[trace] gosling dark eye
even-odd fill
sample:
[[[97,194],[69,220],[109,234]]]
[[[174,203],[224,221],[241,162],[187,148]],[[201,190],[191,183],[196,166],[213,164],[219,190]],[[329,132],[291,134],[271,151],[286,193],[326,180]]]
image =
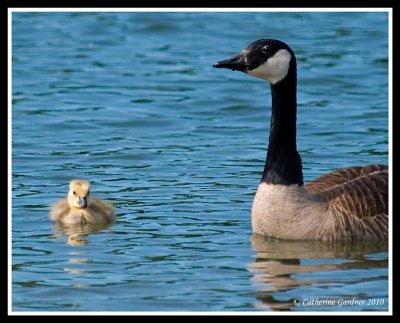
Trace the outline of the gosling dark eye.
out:
[[[73,191],[73,195],[76,195],[76,193],[77,192]]]
[[[268,52],[269,47],[270,46],[266,45],[262,47],[261,51],[265,54]]]

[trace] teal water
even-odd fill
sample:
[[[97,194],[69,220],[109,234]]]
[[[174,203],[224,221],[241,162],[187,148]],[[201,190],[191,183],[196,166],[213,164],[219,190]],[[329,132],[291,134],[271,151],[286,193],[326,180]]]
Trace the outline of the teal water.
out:
[[[60,13],[20,12],[12,16],[12,311],[183,311],[388,311],[388,253],[386,243],[334,243],[281,241],[252,236],[250,218],[252,200],[263,171],[270,116],[270,91],[265,83],[242,74],[213,69],[211,64],[238,51],[258,38],[276,38],[287,42],[295,51],[298,61],[298,147],[302,157],[306,181],[337,168],[373,163],[388,163],[388,13],[305,13],[299,12],[277,13],[138,13],[132,12]],[[81,177],[92,180],[92,193],[115,204],[117,212],[116,224],[106,228],[83,228],[79,231],[55,226],[47,219],[50,205],[66,194],[69,180]],[[316,304],[320,299],[335,299],[335,306]],[[361,302],[339,306],[337,301],[353,299]]]

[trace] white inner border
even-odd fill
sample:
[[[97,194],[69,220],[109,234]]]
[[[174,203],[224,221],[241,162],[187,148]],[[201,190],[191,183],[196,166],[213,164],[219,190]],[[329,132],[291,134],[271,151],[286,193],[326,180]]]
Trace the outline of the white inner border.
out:
[[[392,8],[30,8],[8,8],[8,166],[8,241],[8,315],[21,315],[25,316],[38,315],[157,315],[264,315],[355,315],[359,316],[388,315],[392,315],[392,304],[393,300],[392,293],[392,221],[393,207],[392,209],[393,193],[392,187],[393,179],[392,168],[393,164],[392,143],[392,93],[392,70],[393,66],[392,61],[392,41]],[[389,249],[388,278],[388,311],[340,312],[342,311],[322,312],[267,312],[263,311],[245,312],[235,312],[231,311],[227,312],[188,311],[182,312],[164,311],[150,312],[137,311],[133,312],[113,311],[100,312],[92,311],[70,311],[66,312],[60,311],[12,311],[12,236],[12,223],[11,219],[12,203],[12,181],[11,177],[12,165],[12,94],[12,12],[388,12],[388,100],[389,118],[388,123],[389,135],[389,152],[388,156],[389,174]]]

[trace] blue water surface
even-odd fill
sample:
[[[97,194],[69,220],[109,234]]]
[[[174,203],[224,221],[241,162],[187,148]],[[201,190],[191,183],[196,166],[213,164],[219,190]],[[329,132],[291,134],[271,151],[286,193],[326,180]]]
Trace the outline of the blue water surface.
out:
[[[260,38],[278,38],[289,44],[296,53],[298,62],[298,148],[303,160],[305,181],[337,168],[374,163],[388,164],[388,14],[384,12],[34,12],[13,12],[12,20],[12,310],[17,312],[34,311],[127,311],[388,311],[388,255],[386,243],[336,243],[279,241],[252,235],[250,217],[252,201],[263,171],[270,121],[270,90],[266,83],[238,72],[213,69],[212,64],[233,54]],[[50,205],[67,194],[69,180],[86,177],[92,184],[92,193],[114,204],[117,212],[116,224],[105,228],[83,228],[78,232],[54,225],[47,219]],[[339,306],[339,299],[361,301]],[[334,305],[318,302],[325,299],[337,300]]]

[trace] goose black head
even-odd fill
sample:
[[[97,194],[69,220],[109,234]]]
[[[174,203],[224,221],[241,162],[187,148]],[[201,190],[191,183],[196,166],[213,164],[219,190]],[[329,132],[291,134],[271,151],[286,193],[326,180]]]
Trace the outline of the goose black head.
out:
[[[288,74],[291,65],[295,64],[295,55],[289,46],[282,41],[271,39],[263,39],[255,41],[241,52],[227,59],[218,62],[213,65],[213,67],[220,68],[226,68],[243,72],[255,77],[269,81],[271,84],[275,84],[285,78]]]

